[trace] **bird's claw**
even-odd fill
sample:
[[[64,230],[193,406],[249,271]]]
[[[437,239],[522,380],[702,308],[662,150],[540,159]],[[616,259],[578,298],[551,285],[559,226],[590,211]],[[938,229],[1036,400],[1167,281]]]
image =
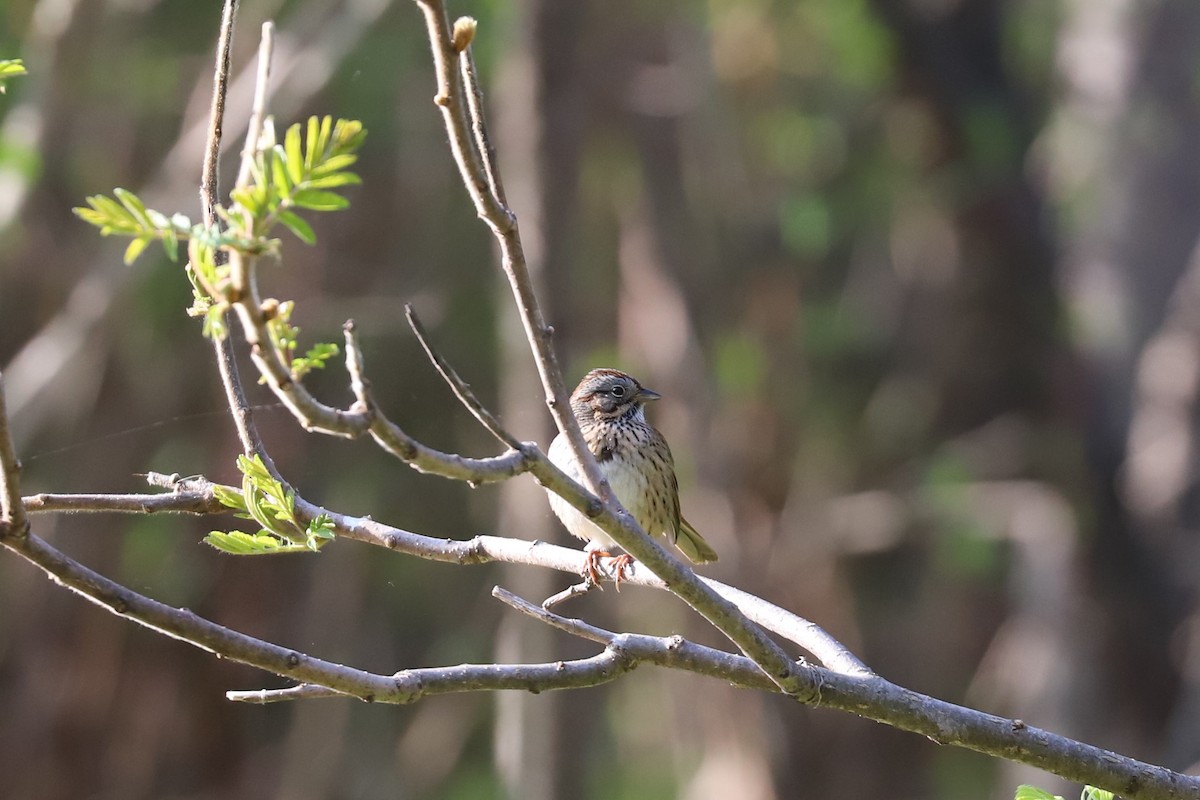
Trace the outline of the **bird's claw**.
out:
[[[605,573],[600,567],[600,560],[604,558],[612,558],[612,564],[607,572],[612,575],[615,586],[618,592],[622,581],[626,576],[626,572],[635,561],[631,556],[623,553],[615,557],[607,551],[595,550],[589,550],[582,574],[586,581],[599,588],[603,589],[601,581]]]

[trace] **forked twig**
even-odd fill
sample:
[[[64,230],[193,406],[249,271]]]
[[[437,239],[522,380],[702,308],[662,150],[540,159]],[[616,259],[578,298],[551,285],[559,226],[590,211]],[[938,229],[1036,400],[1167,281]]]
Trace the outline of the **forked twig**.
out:
[[[469,385],[457,373],[432,345],[418,316],[410,304],[405,304],[405,312],[408,323],[427,356],[439,374],[450,387],[459,401],[463,404],[482,426],[501,442],[514,450],[524,450],[524,445],[504,428],[490,411],[477,399]]]
[[[674,592],[736,644],[786,693],[802,690],[802,680],[786,653],[734,605],[704,584],[694,573],[649,537],[617,502],[585,442],[571,410],[552,341],[552,332],[542,315],[525,260],[515,216],[504,202],[499,177],[490,162],[491,144],[476,84],[468,89],[464,75],[474,78],[473,66],[463,64],[470,56],[469,40],[453,35],[442,0],[416,0],[425,15],[439,90],[434,102],[440,107],[458,170],[482,220],[492,229],[501,252],[501,260],[559,431],[566,436],[590,490],[601,506],[595,509],[578,497],[572,481],[566,481],[567,492],[547,483],[547,487],[585,512],[629,554],[667,582]],[[530,469],[545,484],[549,479],[563,485],[560,472],[542,457]]]

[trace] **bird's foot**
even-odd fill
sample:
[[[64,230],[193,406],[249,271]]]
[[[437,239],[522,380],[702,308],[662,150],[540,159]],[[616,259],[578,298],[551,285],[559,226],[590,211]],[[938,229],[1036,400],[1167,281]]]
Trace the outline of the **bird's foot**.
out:
[[[626,572],[634,562],[632,556],[624,553],[614,558],[611,566],[614,577],[614,585],[619,593],[621,583],[625,576]]]
[[[601,550],[593,550],[589,549],[585,551],[586,553],[586,559],[584,567],[581,573],[586,582],[599,588],[603,589],[601,582],[603,575],[600,569],[600,559],[611,557],[609,552]]]

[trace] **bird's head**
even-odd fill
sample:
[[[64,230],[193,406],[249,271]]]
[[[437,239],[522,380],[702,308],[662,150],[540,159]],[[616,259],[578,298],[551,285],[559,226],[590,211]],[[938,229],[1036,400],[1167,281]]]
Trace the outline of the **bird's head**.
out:
[[[660,399],[659,394],[644,387],[630,375],[613,369],[595,369],[585,375],[570,397],[572,410],[581,425],[588,425],[603,421],[612,421],[628,416],[642,416],[645,402]]]

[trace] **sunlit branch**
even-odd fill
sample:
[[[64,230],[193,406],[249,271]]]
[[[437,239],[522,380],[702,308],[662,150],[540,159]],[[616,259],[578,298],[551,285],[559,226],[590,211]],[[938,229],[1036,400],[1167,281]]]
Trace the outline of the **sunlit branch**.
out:
[[[27,533],[28,525],[20,492],[20,477],[21,465],[16,453],[9,425],[5,396],[4,377],[0,372],[0,522],[9,526],[10,536],[23,537]]]
[[[582,571],[586,557],[582,551],[542,542],[483,535],[465,541],[425,536],[364,517],[355,517],[322,508],[296,497],[296,513],[304,522],[322,515],[329,516],[338,538],[353,540],[429,560],[460,564],[510,563],[552,569],[577,576]],[[107,513],[148,514],[155,513],[206,514],[233,513],[216,501],[214,490],[218,486],[198,476],[177,483],[178,490],[160,493],[118,494],[39,494],[26,497],[21,502],[33,514],[64,513]],[[748,617],[807,651],[829,669],[850,674],[870,674],[869,670],[835,639],[817,625],[753,595],[711,579],[704,579],[713,589],[735,602]],[[626,573],[625,584],[666,591],[668,586],[653,574],[635,567]],[[220,486],[228,492],[238,491],[234,486]]]
[[[236,18],[237,0],[225,0],[218,41],[208,133],[206,139],[200,189],[200,194],[204,223],[211,228],[218,223],[219,172],[218,168],[231,63],[231,51]],[[278,477],[278,473],[262,442],[253,419],[253,412],[245,394],[232,342],[228,337],[213,336],[212,344],[221,380],[243,451],[247,456],[258,455],[270,471]],[[260,63],[259,80],[265,80],[263,69]]]
[[[429,359],[439,374],[450,387],[459,401],[466,407],[479,423],[501,442],[514,450],[521,450],[524,446],[519,440],[502,427],[496,418],[476,397],[470,387],[457,373],[432,345],[418,316],[410,304],[405,304],[406,319]]]
[[[552,331],[543,319],[526,263],[514,213],[504,203],[499,175],[491,161],[492,149],[469,54],[471,37],[454,36],[442,0],[415,0],[425,15],[435,67],[438,92],[434,102],[440,107],[456,164],[480,218],[492,229],[500,249],[503,269],[508,279],[557,427],[567,436],[576,459],[582,467],[587,486],[601,502],[599,510],[579,496],[574,482],[563,483],[561,473],[543,457],[534,462],[530,470],[543,484],[585,512],[628,553],[665,582],[671,590],[706,618],[764,670],[786,693],[802,690],[794,665],[783,650],[734,606],[702,582],[691,570],[653,541],[616,502],[584,440],[571,411],[552,342]],[[463,76],[473,80],[468,90]]]
[[[257,61],[257,68],[254,94],[235,186],[242,187],[247,185],[251,177],[251,169],[261,136],[266,107],[274,46],[274,24],[268,20],[262,24]]]
[[[29,514],[64,513],[173,513],[199,515],[208,515],[232,512],[216,499],[210,490],[206,492],[196,491],[185,491],[156,494],[65,494],[43,493],[26,497],[23,501]]]

